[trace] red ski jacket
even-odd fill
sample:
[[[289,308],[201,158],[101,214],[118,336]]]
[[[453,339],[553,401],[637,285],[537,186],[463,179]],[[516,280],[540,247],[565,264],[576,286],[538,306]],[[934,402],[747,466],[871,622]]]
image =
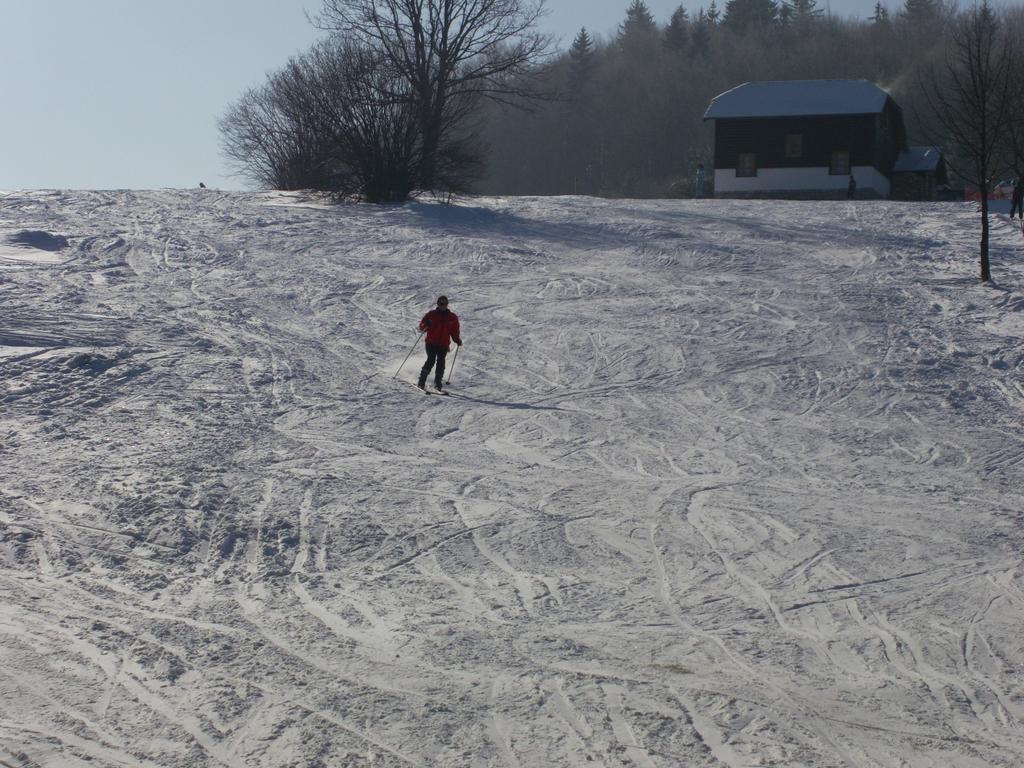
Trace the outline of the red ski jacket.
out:
[[[450,343],[453,339],[457,344],[461,346],[460,328],[458,316],[449,310],[435,308],[426,313],[419,323],[419,329],[426,332],[425,345],[441,346],[450,350]]]

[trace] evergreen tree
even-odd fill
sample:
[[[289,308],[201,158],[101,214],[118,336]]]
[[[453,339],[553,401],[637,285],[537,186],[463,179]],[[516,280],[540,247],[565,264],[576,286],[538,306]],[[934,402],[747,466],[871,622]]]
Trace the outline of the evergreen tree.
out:
[[[707,57],[710,49],[711,34],[710,29],[713,25],[706,12],[702,6],[699,11],[698,16],[690,31],[690,50],[689,54],[691,59],[698,57]]]
[[[905,0],[903,7],[897,15],[896,21],[903,40],[902,44],[918,51],[919,55],[930,49],[933,42],[940,33],[942,25],[944,9],[943,0]]]
[[[888,9],[879,2],[877,2],[874,9],[874,13],[869,19],[877,25],[883,25],[888,24],[890,20]]]
[[[800,27],[807,28],[819,18],[821,17],[823,11],[816,8],[817,0],[792,0],[791,4],[793,12],[793,21]]]
[[[566,106],[563,119],[549,130],[562,136],[562,143],[556,155],[547,162],[548,169],[562,177],[560,181],[556,181],[559,191],[570,191],[574,194],[593,192],[593,169],[591,161],[593,153],[593,91],[592,82],[595,76],[595,61],[596,55],[592,39],[585,28],[581,28],[569,50],[567,75],[570,101]]]
[[[582,92],[593,76],[594,58],[593,42],[584,26],[575,38],[569,52],[568,85],[574,96]]]
[[[602,170],[606,180],[627,195],[638,193],[638,182],[656,173],[658,151],[657,133],[661,128],[659,104],[664,90],[658,87],[664,48],[660,45],[661,39],[660,30],[643,0],[633,0],[619,31],[618,46],[621,56],[616,57],[609,69],[608,87],[605,93],[609,105],[614,105],[614,110],[604,116],[600,130],[604,146],[616,148]]]
[[[727,0],[725,14],[722,24],[736,33],[742,34],[750,29],[768,26],[777,20],[779,10],[775,0]]]
[[[785,2],[779,7],[778,18],[780,26],[787,29],[792,26],[795,14],[792,4]]]
[[[628,8],[625,21],[620,25],[618,40],[619,44],[624,48],[642,49],[650,44],[657,34],[658,29],[655,21],[643,0],[633,0],[632,5]]]
[[[716,0],[712,0],[706,14],[706,19],[711,27],[717,26],[720,23],[721,15],[716,3]]]
[[[666,47],[677,52],[685,49],[688,41],[689,33],[689,23],[686,10],[681,4],[673,13],[664,34],[664,40]]]
[[[903,9],[901,15],[906,21],[912,24],[922,24],[929,23],[935,20],[938,15],[939,7],[937,0],[905,0]]]

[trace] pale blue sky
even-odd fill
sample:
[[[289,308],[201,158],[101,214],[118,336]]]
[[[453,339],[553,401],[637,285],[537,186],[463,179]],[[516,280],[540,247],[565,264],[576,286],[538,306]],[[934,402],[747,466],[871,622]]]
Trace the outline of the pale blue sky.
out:
[[[212,187],[239,189],[243,182],[231,177],[220,153],[216,121],[230,103],[320,36],[303,14],[321,8],[320,0],[0,0],[0,189],[37,188],[129,188],[194,187],[201,181]],[[623,19],[631,0],[549,0],[544,30],[558,35],[566,48],[581,25],[596,35],[609,36]],[[831,0],[831,11],[839,16],[869,16],[875,0]],[[681,0],[645,0],[658,22],[665,22]],[[707,1],[683,2],[692,15]]]

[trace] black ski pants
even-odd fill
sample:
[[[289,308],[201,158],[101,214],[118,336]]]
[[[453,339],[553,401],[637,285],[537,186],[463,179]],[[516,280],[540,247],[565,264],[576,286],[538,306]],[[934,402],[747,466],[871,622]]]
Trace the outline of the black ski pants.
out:
[[[436,361],[435,384],[439,387],[441,386],[445,369],[445,361],[448,350],[445,346],[426,344],[427,359],[420,372],[419,385],[423,386],[432,368],[434,368]]]
[[[1024,201],[1019,197],[1014,197],[1012,201],[1010,216],[1011,220],[1016,213],[1021,219],[1024,219]]]

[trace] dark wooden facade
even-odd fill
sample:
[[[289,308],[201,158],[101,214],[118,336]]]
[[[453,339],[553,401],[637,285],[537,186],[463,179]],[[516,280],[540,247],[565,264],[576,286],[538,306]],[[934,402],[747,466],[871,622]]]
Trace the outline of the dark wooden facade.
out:
[[[756,118],[720,118],[715,120],[715,168],[736,167],[738,156],[743,153],[755,153],[757,168],[794,168],[811,166],[828,167],[834,151],[849,151],[851,166],[873,166],[883,173],[890,173],[898,153],[906,148],[906,138],[902,115],[898,107],[889,99],[879,114]],[[802,147],[799,156],[786,156],[787,136],[800,135]]]
[[[894,175],[890,197],[894,200],[909,201],[932,201],[937,199],[937,188],[941,178],[935,172],[918,172],[916,173],[899,173]]]

